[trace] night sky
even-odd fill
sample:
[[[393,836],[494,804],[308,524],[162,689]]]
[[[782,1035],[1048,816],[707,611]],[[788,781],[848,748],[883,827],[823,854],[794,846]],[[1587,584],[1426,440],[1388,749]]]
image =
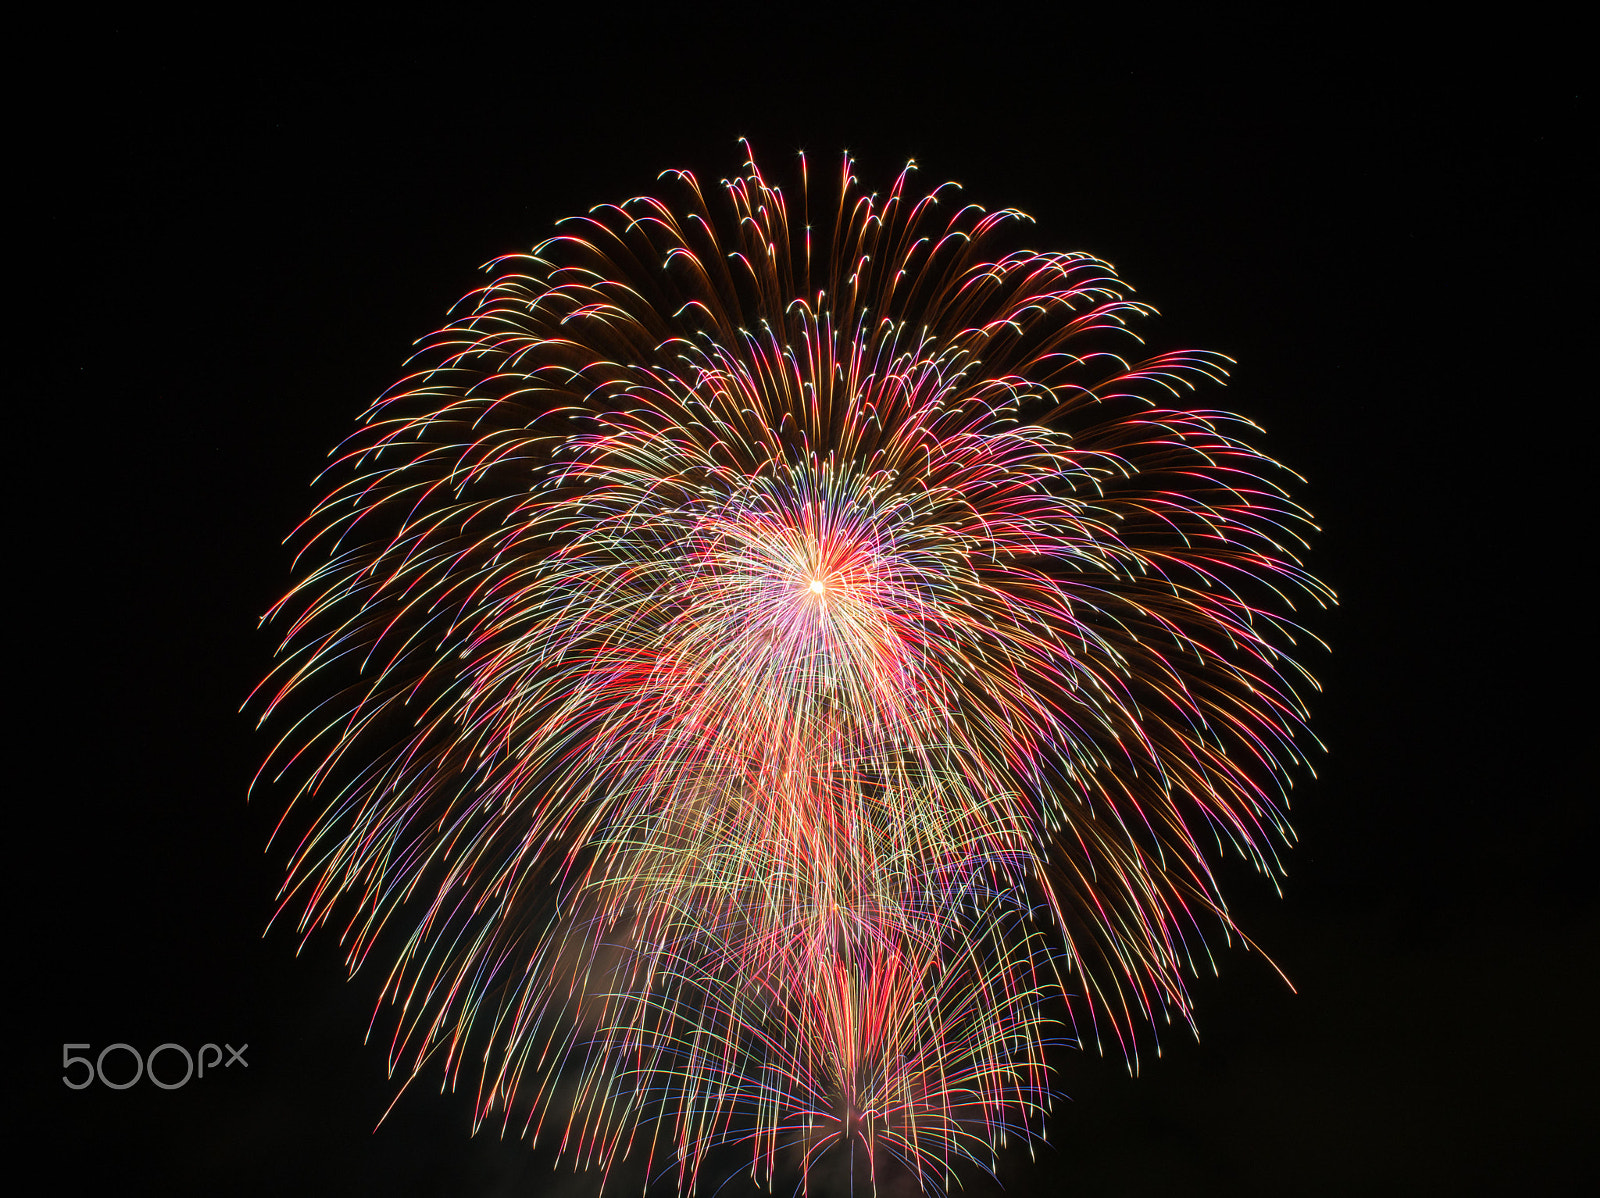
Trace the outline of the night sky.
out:
[[[781,28],[711,20],[629,20],[597,8],[592,17],[375,28],[318,23],[209,31],[169,24],[55,31],[38,42],[49,83],[19,117],[23,334],[12,338],[21,486],[13,490],[19,764],[11,787],[22,956],[10,984],[24,993],[21,1096],[55,1192],[492,1195],[593,1193],[599,1177],[551,1173],[548,1154],[469,1130],[472,1093],[440,1096],[437,1069],[389,1107],[385,1018],[363,1046],[381,969],[346,982],[334,936],[299,947],[289,927],[263,937],[285,856],[262,853],[282,796],[244,801],[267,740],[238,708],[270,663],[275,640],[256,623],[290,580],[283,538],[306,513],[324,456],[493,256],[533,246],[560,217],[652,190],[660,170],[688,166],[709,183],[739,170],[742,135],[782,180],[796,150],[830,166],[848,148],[864,185],[886,188],[909,157],[925,186],[955,178],[975,202],[1034,215],[1030,244],[1103,256],[1164,315],[1141,330],[1154,348],[1206,347],[1239,360],[1230,388],[1201,397],[1264,425],[1266,450],[1309,480],[1298,494],[1323,527],[1308,563],[1342,601],[1308,622],[1334,651],[1306,655],[1323,688],[1312,723],[1331,750],[1295,788],[1285,895],[1235,861],[1222,871],[1237,920],[1294,981],[1292,992],[1259,954],[1218,948],[1221,976],[1195,982],[1201,1042],[1174,1027],[1132,1080],[1121,1058],[1065,1054],[1047,1148],[1001,1160],[1006,1192],[1084,1195],[1536,1192],[1594,1167],[1597,909],[1590,706],[1593,524],[1579,484],[1592,477],[1593,218],[1591,97],[1557,35],[1537,56],[1521,35],[1294,25],[1033,22],[985,14],[982,28],[822,18]],[[64,1087],[61,1045],[248,1043],[247,1061],[174,1091]]]

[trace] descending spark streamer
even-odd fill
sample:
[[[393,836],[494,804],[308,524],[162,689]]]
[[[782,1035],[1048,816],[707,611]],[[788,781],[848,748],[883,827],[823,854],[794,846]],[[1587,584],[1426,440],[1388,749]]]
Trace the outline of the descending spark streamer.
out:
[[[963,1159],[989,1165],[999,1144],[1039,1135],[1051,1093],[1044,1052],[1070,1017],[1134,1051],[1137,1026],[1191,1013],[1185,986],[1207,925],[1235,933],[1211,869],[1225,843],[1274,876],[1307,676],[1286,656],[1293,597],[1332,598],[1295,557],[1309,520],[1270,479],[1281,470],[1239,438],[1239,418],[1160,403],[1225,374],[1220,355],[1181,351],[1129,362],[1115,348],[1143,308],[1106,263],[1080,253],[984,252],[1021,213],[956,204],[952,184],[914,196],[906,169],[884,197],[858,193],[848,158],[834,183],[806,185],[789,196],[753,163],[709,200],[691,174],[672,173],[680,202],[641,198],[595,210],[528,254],[504,258],[336,456],[324,497],[298,532],[300,580],[269,615],[287,625],[279,664],[258,692],[263,719],[294,709],[264,768],[321,805],[293,855],[282,899],[305,933],[336,918],[352,972],[394,937],[384,997],[399,1007],[390,1063],[476,1071],[478,1113],[556,1140],[566,1160],[605,1168],[635,1152],[695,1188],[710,1149],[738,1143],[759,1183],[848,1144],[876,1180],[888,1160],[940,1191]]]

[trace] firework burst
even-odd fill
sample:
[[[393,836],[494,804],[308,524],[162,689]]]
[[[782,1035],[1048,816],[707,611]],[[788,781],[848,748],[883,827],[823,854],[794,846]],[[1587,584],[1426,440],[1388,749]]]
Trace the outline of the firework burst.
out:
[[[1132,360],[1129,322],[1148,313],[1106,263],[1080,253],[986,252],[1020,213],[961,205],[951,184],[915,196],[908,167],[885,196],[858,192],[848,158],[832,183],[809,185],[802,158],[797,210],[753,163],[708,199],[692,175],[674,172],[675,203],[641,197],[572,221],[531,253],[503,258],[336,455],[321,501],[297,533],[299,581],[269,615],[286,627],[278,666],[258,692],[260,714],[288,724],[264,767],[317,809],[292,856],[282,901],[305,932],[336,921],[352,972],[382,943],[396,1028],[390,1061],[413,1075],[438,1055],[449,1083],[476,1074],[478,1113],[556,1140],[567,1159],[604,1168],[639,1153],[694,1189],[711,1148],[742,1143],[758,1182],[852,1144],[874,1170],[891,1157],[936,1191],[964,1159],[986,1164],[1006,1138],[1039,1135],[1050,1098],[1046,1046],[1107,1029],[1131,1056],[1138,1027],[1191,1012],[1185,986],[1209,928],[1234,932],[1211,867],[1228,844],[1274,876],[1308,677],[1288,658],[1294,598],[1330,598],[1296,559],[1308,520],[1273,480],[1284,472],[1241,439],[1246,422],[1175,401],[1225,373],[1222,356],[1188,351]]]

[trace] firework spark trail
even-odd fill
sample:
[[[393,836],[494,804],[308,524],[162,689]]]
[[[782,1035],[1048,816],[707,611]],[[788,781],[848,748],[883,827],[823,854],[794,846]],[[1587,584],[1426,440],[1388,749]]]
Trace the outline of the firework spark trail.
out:
[[[480,1118],[533,1096],[529,1127],[579,1163],[606,1166],[634,1151],[671,1164],[690,1190],[711,1148],[744,1142],[758,1181],[848,1140],[895,1158],[936,1191],[961,1159],[986,1163],[1006,1137],[1040,1134],[1055,1003],[1134,1051],[1136,1026],[1190,1011],[1185,985],[1208,924],[1235,933],[1211,868],[1226,843],[1273,875],[1308,677],[1287,655],[1294,597],[1332,598],[1296,559],[1308,524],[1234,416],[1161,404],[1226,374],[1219,354],[1171,352],[1131,363],[1114,350],[1143,308],[1104,262],[1082,254],[983,251],[1020,213],[959,205],[950,184],[913,199],[908,166],[884,197],[859,194],[848,162],[817,214],[803,182],[801,221],[751,160],[713,206],[690,174],[673,172],[682,203],[643,198],[597,209],[530,253],[505,258],[336,456],[325,496],[298,532],[300,581],[268,616],[287,625],[278,667],[258,692],[262,718],[290,719],[263,770],[323,803],[293,855],[282,899],[306,933],[338,916],[352,971],[405,912],[384,995],[400,1007],[391,1060],[415,1073],[438,1053],[452,1085],[476,1045]]]

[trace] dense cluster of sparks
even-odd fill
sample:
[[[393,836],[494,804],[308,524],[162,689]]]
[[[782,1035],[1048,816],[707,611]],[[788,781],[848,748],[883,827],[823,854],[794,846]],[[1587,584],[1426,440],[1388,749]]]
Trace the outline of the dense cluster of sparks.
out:
[[[1166,403],[1225,372],[1220,355],[1182,351],[1134,361],[1118,352],[1143,308],[1105,262],[1079,253],[984,252],[1022,214],[961,205],[951,184],[915,196],[905,171],[885,196],[858,193],[848,158],[833,183],[781,192],[751,163],[708,199],[692,175],[673,173],[677,204],[644,197],[593,211],[529,253],[502,259],[338,453],[324,496],[298,534],[300,580],[270,615],[287,626],[278,666],[259,691],[262,719],[292,710],[265,769],[316,802],[281,896],[306,933],[333,920],[355,971],[378,945],[392,962],[383,996],[398,1008],[391,1061],[413,1075],[438,1056],[450,1085],[476,1074],[478,1115],[557,1142],[566,1161],[606,1168],[634,1153],[695,1189],[710,1151],[736,1145],[757,1182],[812,1174],[826,1153],[847,1146],[875,1184],[889,1161],[938,1192],[963,1160],[989,1166],[1001,1144],[1039,1135],[1051,1096],[1046,1048],[1108,1031],[1132,1057],[1137,1028],[1191,1015],[1186,991],[1208,928],[1234,932],[1211,868],[1229,844],[1273,876],[1308,678],[1286,657],[1294,597],[1328,598],[1296,560],[1306,517],[1271,479],[1281,470],[1239,438],[1245,421]]]

